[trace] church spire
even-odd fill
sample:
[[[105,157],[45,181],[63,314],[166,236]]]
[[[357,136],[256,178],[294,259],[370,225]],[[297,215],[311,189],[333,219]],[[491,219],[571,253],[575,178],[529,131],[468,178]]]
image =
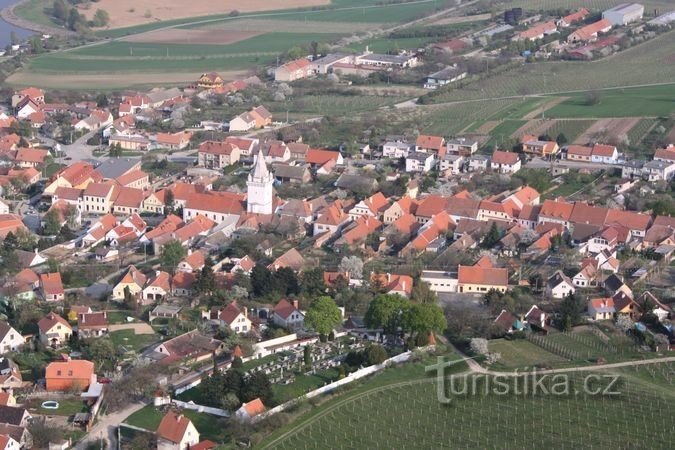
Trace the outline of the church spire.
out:
[[[260,150],[255,158],[255,161],[253,169],[251,172],[250,179],[257,181],[262,181],[266,180],[270,178],[270,173],[264,160],[264,156],[262,154],[262,150]]]

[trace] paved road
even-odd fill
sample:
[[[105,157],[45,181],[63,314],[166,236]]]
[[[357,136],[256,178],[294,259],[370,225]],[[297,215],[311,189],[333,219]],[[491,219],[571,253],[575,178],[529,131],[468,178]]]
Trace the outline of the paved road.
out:
[[[135,403],[117,412],[103,416],[99,416],[98,421],[83,440],[76,445],[76,450],[85,450],[88,444],[97,442],[101,439],[106,441],[108,450],[117,448],[117,428],[128,416],[145,407],[148,403]]]

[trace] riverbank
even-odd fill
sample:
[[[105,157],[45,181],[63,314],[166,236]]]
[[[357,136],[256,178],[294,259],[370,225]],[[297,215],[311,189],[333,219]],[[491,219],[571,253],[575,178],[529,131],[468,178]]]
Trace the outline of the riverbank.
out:
[[[76,36],[76,33],[62,28],[46,26],[46,25],[39,24],[29,21],[17,16],[15,12],[15,8],[26,3],[31,0],[19,0],[19,1],[0,10],[0,17],[8,23],[17,27],[43,34],[66,36]]]

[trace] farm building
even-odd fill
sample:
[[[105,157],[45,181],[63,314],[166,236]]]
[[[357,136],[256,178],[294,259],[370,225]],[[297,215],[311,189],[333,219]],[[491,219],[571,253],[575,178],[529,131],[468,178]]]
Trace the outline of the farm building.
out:
[[[467,76],[467,72],[455,66],[449,66],[439,71],[428,76],[424,84],[424,89],[436,89],[441,86],[461,80]]]
[[[607,10],[602,13],[602,18],[608,20],[613,26],[622,26],[635,21],[642,19],[644,12],[644,5],[637,3],[626,3]]]

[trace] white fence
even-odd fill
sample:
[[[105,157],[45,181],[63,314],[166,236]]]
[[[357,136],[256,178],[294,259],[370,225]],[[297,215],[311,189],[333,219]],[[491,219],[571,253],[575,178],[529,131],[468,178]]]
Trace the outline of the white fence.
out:
[[[383,370],[392,364],[406,362],[412,357],[412,352],[408,351],[386,360],[382,363],[357,370],[344,378],[321,387],[302,396],[277,406],[254,418],[254,422],[260,420],[287,409],[304,399],[308,399],[333,391],[339,387]]]
[[[222,409],[201,405],[190,402],[185,402],[173,399],[172,403],[182,408],[197,411],[197,412],[209,414],[221,417],[229,417],[230,413]]]

